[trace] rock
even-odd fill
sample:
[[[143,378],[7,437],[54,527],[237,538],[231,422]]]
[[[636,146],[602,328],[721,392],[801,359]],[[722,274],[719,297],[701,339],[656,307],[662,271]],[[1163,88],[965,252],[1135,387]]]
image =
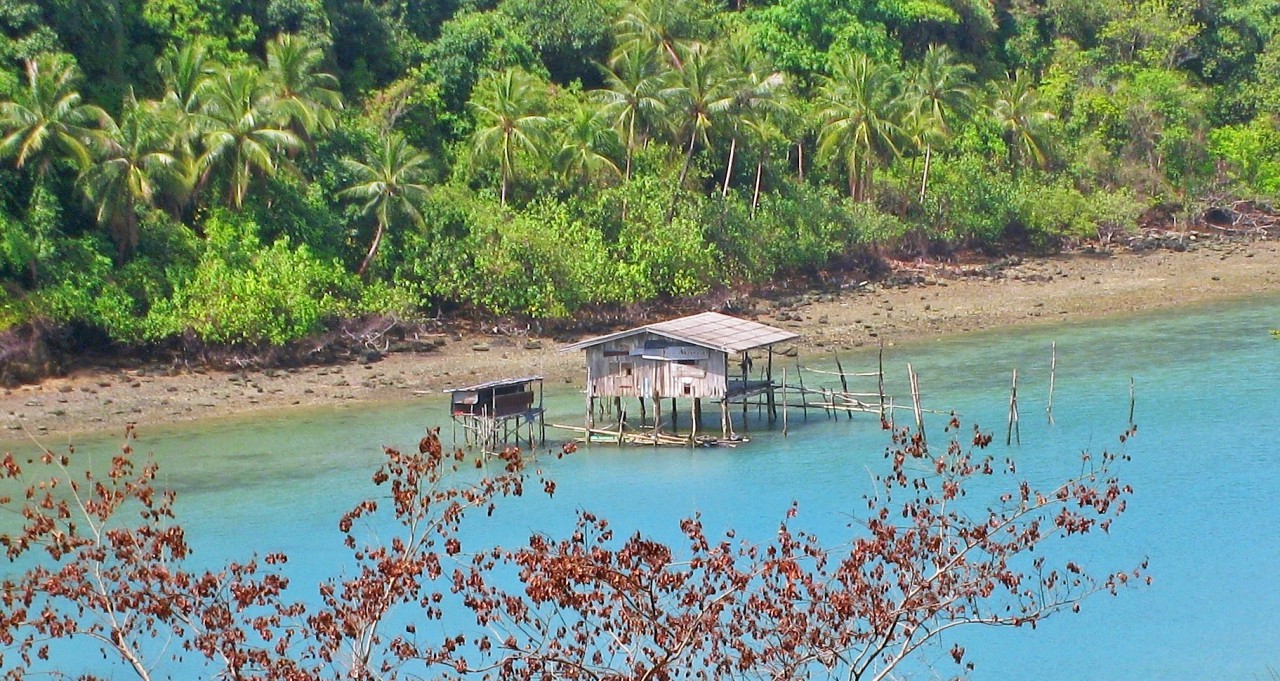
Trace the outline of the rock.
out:
[[[368,364],[380,361],[383,357],[382,353],[376,349],[373,348],[369,348],[364,350],[361,357],[361,361],[366,364]]]
[[[480,342],[472,344],[472,350],[476,352],[487,352],[491,350],[490,346],[486,343]]]
[[[543,346],[541,340],[535,339],[527,339],[524,344],[524,349],[529,350],[540,350]]]
[[[58,392],[63,393],[69,393],[73,391],[73,387],[68,384],[62,384],[57,387]]]

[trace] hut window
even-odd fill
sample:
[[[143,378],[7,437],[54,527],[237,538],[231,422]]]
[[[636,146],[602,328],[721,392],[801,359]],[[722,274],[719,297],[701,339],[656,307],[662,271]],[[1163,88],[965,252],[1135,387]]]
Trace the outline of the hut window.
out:
[[[633,364],[629,363],[622,363],[620,366],[623,375],[629,377],[633,375]]]
[[[688,366],[697,366],[700,360],[690,359],[685,359],[683,360],[678,360],[678,364]]]
[[[687,384],[683,386],[683,394],[688,395],[692,395],[692,385]]]

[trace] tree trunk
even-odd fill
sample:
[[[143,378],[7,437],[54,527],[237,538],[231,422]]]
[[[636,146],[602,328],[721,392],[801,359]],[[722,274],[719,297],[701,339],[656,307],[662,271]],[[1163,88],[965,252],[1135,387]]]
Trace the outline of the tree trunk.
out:
[[[926,151],[921,185],[919,198],[922,204],[926,195],[927,185],[931,161],[931,145],[926,145]]]
[[[688,170],[691,164],[696,138],[696,133],[691,135],[690,143],[687,150],[684,164],[675,189],[666,219],[666,223],[670,223],[673,218],[680,189],[683,185],[686,178]]]
[[[756,179],[755,180],[751,210],[750,216],[753,220],[755,217],[759,200],[762,175],[764,161],[764,157],[762,156],[757,165]]]
[[[736,135],[737,127],[735,124],[735,136],[731,138],[731,143],[722,190],[722,197],[727,197],[734,161],[736,149]]]
[[[380,219],[377,223],[377,227],[373,241],[369,250],[366,256],[357,270],[357,275],[363,277],[368,267],[376,255],[378,249],[383,236],[385,224]]]
[[[802,184],[804,181],[804,167],[803,144],[803,139],[797,143],[798,175],[798,179]]]

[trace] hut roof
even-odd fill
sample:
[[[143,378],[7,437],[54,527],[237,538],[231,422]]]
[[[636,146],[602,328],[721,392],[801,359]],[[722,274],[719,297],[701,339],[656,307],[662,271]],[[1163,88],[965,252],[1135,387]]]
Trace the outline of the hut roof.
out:
[[[714,312],[705,312],[699,314],[634,328],[584,340],[564,347],[565,351],[583,349],[609,341],[640,333],[647,332],[695,345],[729,353],[740,352],[798,338],[798,334],[757,322]]]
[[[445,393],[464,392],[471,392],[489,389],[520,385],[536,381],[544,380],[541,375],[532,375],[523,377],[498,379],[470,386],[454,388],[448,388],[442,391]]]

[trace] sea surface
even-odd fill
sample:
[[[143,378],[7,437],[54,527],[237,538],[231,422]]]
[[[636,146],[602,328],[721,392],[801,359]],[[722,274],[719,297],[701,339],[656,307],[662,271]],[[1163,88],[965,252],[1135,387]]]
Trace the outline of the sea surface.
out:
[[[957,412],[967,427],[977,422],[997,436],[990,453],[1017,459],[1022,475],[1047,482],[1078,471],[1080,451],[1116,448],[1129,419],[1131,381],[1138,435],[1122,448],[1133,457],[1119,472],[1136,492],[1109,536],[1091,536],[1062,548],[1095,571],[1130,568],[1147,559],[1153,584],[1089,599],[1079,614],[1064,613],[1031,628],[969,629],[955,635],[977,667],[969,678],[1071,681],[1090,679],[1275,679],[1280,665],[1280,344],[1267,331],[1280,326],[1280,299],[1274,297],[1085,323],[976,334],[890,347],[884,351],[889,393],[907,403],[907,363],[918,373],[925,408]],[[440,425],[447,444],[450,433],[443,395],[401,404],[305,410],[155,429],[142,425],[136,448],[156,456],[163,481],[179,493],[178,513],[197,549],[196,562],[211,565],[265,551],[285,551],[291,558],[287,569],[301,595],[349,562],[336,526],[340,514],[375,491],[369,481],[385,445],[413,448],[427,426]],[[699,512],[711,533],[733,527],[740,537],[769,538],[793,500],[800,504],[799,524],[838,542],[875,473],[885,469],[886,436],[868,414],[834,420],[817,411],[791,413],[787,438],[752,408],[746,430],[751,442],[732,449],[585,448],[567,459],[547,458],[540,466],[559,483],[555,498],[497,514],[484,539],[507,544],[522,542],[533,532],[563,532],[581,507],[609,518],[620,536],[636,530],[670,540],[680,518]],[[575,385],[548,385],[550,422],[580,424],[582,401]],[[959,673],[944,650],[929,649],[917,661],[916,678],[947,678]],[[1018,369],[1021,445],[1004,446],[1011,372]],[[119,444],[117,436],[77,443],[77,451],[103,462]],[[844,351],[840,358],[848,372],[875,370],[875,350]],[[1051,343],[1057,343],[1054,424],[1046,418]],[[800,357],[805,367],[831,370],[832,357]],[[127,670],[86,662],[88,669],[126,679]],[[940,441],[943,416],[928,421],[931,441]],[[819,373],[805,372],[807,386],[821,381]]]

